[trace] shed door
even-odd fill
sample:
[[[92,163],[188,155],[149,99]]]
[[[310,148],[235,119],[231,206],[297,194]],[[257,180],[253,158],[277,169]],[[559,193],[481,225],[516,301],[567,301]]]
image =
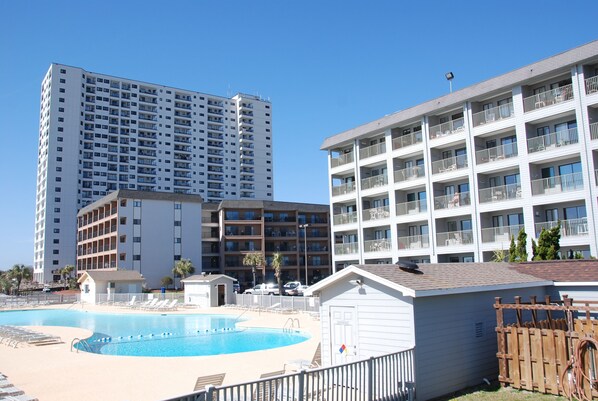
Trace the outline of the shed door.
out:
[[[226,300],[225,295],[226,297],[226,291],[225,293],[226,286],[223,284],[218,284],[217,290],[218,292],[218,305],[216,306],[222,306],[226,304]]]
[[[357,329],[356,308],[348,306],[330,306],[330,315],[331,355],[331,361],[333,365],[345,363],[358,359],[357,336]]]

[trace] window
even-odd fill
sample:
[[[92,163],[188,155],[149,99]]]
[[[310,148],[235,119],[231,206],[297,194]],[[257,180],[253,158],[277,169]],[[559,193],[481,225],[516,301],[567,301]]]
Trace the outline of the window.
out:
[[[133,237],[133,242],[136,243],[140,243],[141,241],[141,237]]]
[[[133,219],[133,224],[136,225],[140,225],[141,223],[141,219]]]
[[[175,221],[174,224],[174,226],[181,226],[181,221]]]
[[[136,207],[141,207],[141,202],[140,200],[136,200],[134,201],[133,202],[133,206]]]
[[[175,238],[174,241],[174,243],[180,244],[181,242],[181,238]]]
[[[133,260],[136,261],[140,261],[141,259],[141,255],[133,255]]]
[[[174,205],[174,209],[181,209],[182,206],[181,203],[175,203]]]

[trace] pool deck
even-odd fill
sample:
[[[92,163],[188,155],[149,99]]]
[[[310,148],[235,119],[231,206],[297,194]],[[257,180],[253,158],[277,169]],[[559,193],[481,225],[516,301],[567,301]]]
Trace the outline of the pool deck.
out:
[[[40,332],[60,336],[64,343],[44,346],[29,346],[14,348],[0,344],[0,372],[6,375],[12,384],[21,389],[29,396],[37,398],[41,401],[76,401],[81,400],[94,401],[135,401],[160,400],[191,393],[198,376],[226,373],[224,384],[234,384],[258,379],[261,373],[282,370],[287,361],[300,359],[311,360],[320,340],[320,322],[305,313],[289,314],[249,311],[242,314],[247,320],[241,323],[248,327],[282,328],[289,317],[299,319],[301,329],[311,334],[311,338],[299,344],[268,350],[212,356],[190,357],[132,357],[103,355],[69,350],[73,338],[85,338],[91,335],[90,331],[77,328],[41,326],[29,326]],[[180,308],[168,314],[227,314],[238,316],[244,311],[230,308],[212,308],[196,309]],[[82,310],[125,313],[165,313],[159,312],[133,310],[109,306],[81,305],[58,307]]]

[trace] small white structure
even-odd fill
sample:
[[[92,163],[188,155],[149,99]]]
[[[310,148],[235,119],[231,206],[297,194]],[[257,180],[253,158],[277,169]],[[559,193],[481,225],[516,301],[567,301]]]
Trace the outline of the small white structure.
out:
[[[233,285],[235,279],[226,275],[220,274],[209,275],[202,274],[191,276],[180,281],[184,284],[184,297],[185,303],[190,304],[197,305],[201,307],[215,307],[229,304],[234,302]]]
[[[106,295],[106,299],[110,299],[115,294],[130,293],[134,293],[138,294],[142,292],[142,285],[144,281],[143,277],[139,272],[131,270],[115,270],[111,271],[85,271],[78,280],[81,290],[81,301],[94,304],[98,298],[97,296],[102,294]]]
[[[493,379],[498,373],[496,332],[496,315],[493,305],[496,296],[510,299],[518,295],[525,297],[535,295],[542,299],[552,285],[551,281],[515,271],[505,263],[466,263],[462,264],[423,264],[413,270],[394,265],[366,265],[350,266],[306,289],[306,295],[319,294],[321,303],[322,361],[327,366],[399,351],[415,347],[414,356],[417,398],[423,400],[434,398],[474,385],[481,384],[484,378]]]

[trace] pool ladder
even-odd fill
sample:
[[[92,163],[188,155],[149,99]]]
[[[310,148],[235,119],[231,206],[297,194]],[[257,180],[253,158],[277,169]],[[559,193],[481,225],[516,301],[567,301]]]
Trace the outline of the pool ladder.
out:
[[[283,327],[283,332],[291,332],[295,330],[296,329],[300,329],[300,322],[298,318],[293,318],[289,317],[285,323]],[[296,327],[295,325],[296,322]]]
[[[74,347],[78,344],[82,344],[84,345],[84,349],[89,352],[93,352],[90,345],[88,344],[86,340],[77,338],[74,338],[71,342],[70,351],[72,352]],[[77,354],[79,350],[78,348],[74,348],[77,350]]]

